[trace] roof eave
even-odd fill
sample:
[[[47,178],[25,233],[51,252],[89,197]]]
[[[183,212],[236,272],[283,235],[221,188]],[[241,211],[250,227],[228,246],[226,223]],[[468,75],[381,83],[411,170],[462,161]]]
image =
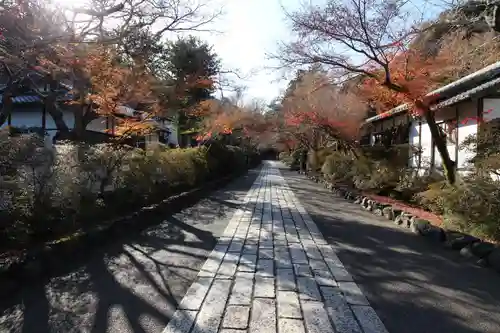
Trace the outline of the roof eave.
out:
[[[437,108],[438,109],[445,106],[438,106],[440,105],[445,105],[445,102],[466,93],[480,88],[487,89],[483,87],[493,84],[491,82],[497,82],[500,72],[500,62],[496,62],[464,77],[440,88],[434,90],[425,95],[426,97],[443,95],[453,91],[453,90],[457,90],[454,95],[436,104]],[[365,123],[369,123],[389,117],[391,117],[397,114],[408,111],[408,104],[402,104],[388,111],[367,119],[366,118]],[[488,81],[479,85],[474,88],[459,92],[468,84],[480,82],[486,80]],[[493,83],[496,87],[498,83]]]

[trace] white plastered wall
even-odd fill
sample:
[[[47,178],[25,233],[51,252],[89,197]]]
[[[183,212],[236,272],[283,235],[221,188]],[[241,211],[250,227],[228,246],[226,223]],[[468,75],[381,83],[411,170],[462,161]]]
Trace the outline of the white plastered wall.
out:
[[[439,111],[436,115],[436,120],[439,122],[445,120],[454,119],[458,113],[458,118],[456,122],[456,143],[450,142],[447,143],[448,150],[452,159],[456,161],[459,172],[466,172],[472,168],[469,161],[474,155],[474,152],[460,146],[470,135],[476,135],[478,130],[478,108],[479,102],[477,99],[467,100],[456,105]],[[417,146],[419,145],[419,133],[420,131],[420,142],[422,149],[422,166],[426,166],[426,162],[431,162],[432,138],[428,125],[423,122],[420,129],[417,119],[412,124],[410,132],[410,143]],[[483,98],[482,104],[483,114],[483,118],[485,122],[500,118],[500,98],[489,98]],[[434,166],[441,166],[441,158],[436,148],[434,148]],[[410,167],[418,167],[418,159],[415,158],[410,163]],[[455,154],[456,145],[458,146],[457,157]]]
[[[477,119],[478,115],[478,100],[474,99],[474,100],[461,103],[457,105],[458,109],[458,139],[459,151],[458,149],[457,167],[459,171],[465,171],[471,167],[469,161],[474,155],[474,153],[469,151],[461,146],[466,139],[471,135],[477,134],[478,127],[478,123]]]

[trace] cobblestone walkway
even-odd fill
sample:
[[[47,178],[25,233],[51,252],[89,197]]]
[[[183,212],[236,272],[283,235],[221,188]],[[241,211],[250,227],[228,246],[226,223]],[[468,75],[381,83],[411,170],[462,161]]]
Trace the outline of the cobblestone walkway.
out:
[[[200,271],[196,280],[186,294],[173,317],[163,333],[275,333],[326,333],[330,332],[347,333],[378,333],[387,332],[383,324],[333,250],[327,243],[311,218],[289,188],[276,166],[278,162],[267,162],[246,197],[244,207],[236,211],[219,241]]]

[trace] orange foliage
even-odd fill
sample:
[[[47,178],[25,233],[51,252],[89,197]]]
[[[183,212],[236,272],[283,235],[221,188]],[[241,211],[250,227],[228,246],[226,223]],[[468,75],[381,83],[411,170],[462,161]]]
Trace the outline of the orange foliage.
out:
[[[116,134],[124,134],[132,132],[137,133],[145,133],[149,131],[151,123],[145,121],[159,114],[160,110],[156,99],[152,93],[152,79],[141,66],[125,66],[116,62],[116,56],[114,52],[108,49],[102,48],[98,48],[79,61],[79,67],[85,77],[90,83],[90,89],[87,90],[86,97],[86,102],[97,106],[96,110],[100,115],[109,116],[115,116],[120,106],[138,102],[148,104],[148,109],[139,117],[114,118],[117,120],[118,129]]]
[[[218,108],[219,106],[213,103],[217,103],[212,100],[204,100],[199,103],[189,110],[189,114],[193,116],[201,117],[205,117],[208,116]]]
[[[214,80],[210,78],[199,77],[201,78],[195,78],[194,83],[195,87],[208,89],[212,88],[214,84]]]
[[[417,51],[411,50],[399,53],[393,56],[389,64],[389,70],[390,82],[399,88],[387,86],[386,73],[383,69],[376,69],[370,72],[375,76],[365,79],[361,87],[361,92],[364,97],[374,103],[378,110],[384,112],[401,104],[407,103],[412,107],[412,111],[416,113],[421,113],[415,106],[415,101],[419,100],[425,103],[430,103],[439,96],[425,96],[428,92],[440,86],[450,67],[451,60],[448,56],[440,55],[434,58],[425,58]]]
[[[67,46],[58,48],[59,54],[58,61],[54,62],[50,59],[41,59],[42,66],[52,71],[71,78],[74,84],[73,92],[83,98],[69,103],[84,106],[92,105],[92,111],[101,116],[113,117],[116,128],[114,134],[118,135],[146,133],[150,131],[152,122],[147,121],[160,114],[160,108],[157,100],[153,93],[153,79],[142,66],[125,65],[117,61],[118,57],[112,49],[102,46],[94,47],[89,50],[78,50]],[[148,107],[139,114],[128,114],[124,117],[120,110],[124,105],[133,105],[139,103]]]
[[[113,114],[118,106],[126,104],[133,101],[156,102],[152,94],[151,87],[152,78],[141,67],[130,67],[117,64],[114,52],[104,49],[98,49],[86,56],[81,67],[85,75],[90,82],[91,87],[87,96],[89,102],[97,104],[99,112],[103,114]]]
[[[256,141],[263,140],[263,136],[269,131],[269,123],[262,114],[257,111],[250,110],[244,107],[240,107],[230,102],[226,101],[222,102],[217,100],[205,101],[201,108],[203,110],[204,122],[203,124],[205,135],[197,136],[197,140],[205,140],[218,134],[227,135],[231,134],[237,137]]]
[[[303,141],[307,137],[310,138],[306,140],[312,140],[311,135],[318,135],[313,132],[318,131],[331,137],[348,142],[354,142],[357,138],[359,134],[359,129],[366,112],[366,107],[354,94],[346,92],[342,92],[335,86],[330,83],[328,77],[319,73],[311,72],[304,75],[298,83],[291,95],[286,98],[283,103],[284,119],[284,123],[285,129],[289,132],[300,136]]]
[[[201,135],[196,138],[199,141],[208,139],[219,134],[231,134],[235,126],[237,126],[239,114],[239,110],[233,105],[226,103],[222,103],[217,100],[207,100],[200,103],[192,111],[190,114],[205,118],[203,125],[205,134]]]

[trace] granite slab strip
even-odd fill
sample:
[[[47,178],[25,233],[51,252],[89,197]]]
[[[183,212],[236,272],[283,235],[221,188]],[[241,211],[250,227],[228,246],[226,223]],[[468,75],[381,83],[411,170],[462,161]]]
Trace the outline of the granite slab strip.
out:
[[[246,329],[248,326],[250,310],[250,306],[239,306],[229,305],[226,310],[223,323],[223,328]]]
[[[349,272],[342,266],[337,265],[336,262],[329,259],[325,259],[325,261],[334,277],[336,281],[353,281],[353,279]]]
[[[292,263],[297,264],[307,264],[308,260],[306,255],[301,245],[302,244],[290,244],[289,247]]]
[[[228,252],[225,256],[223,261],[217,273],[216,277],[225,278],[230,278],[234,276],[237,270],[239,258],[239,256]]]
[[[313,275],[312,271],[309,265],[305,264],[294,264],[294,269],[296,276],[303,277],[312,277]]]
[[[301,319],[302,317],[302,311],[301,313],[299,298],[297,293],[293,291],[278,291],[277,295],[278,305],[278,317]]]
[[[302,302],[302,307],[304,314],[304,319],[306,328],[308,333],[336,333],[330,322],[327,311],[325,309],[322,302]]]
[[[270,277],[256,276],[255,279],[255,284],[254,297],[274,298],[276,295],[275,281],[274,278]]]
[[[278,333],[305,333],[305,329],[303,320],[284,318],[279,318],[278,321]]]
[[[199,310],[206,295],[212,283],[213,278],[207,277],[199,277],[191,286],[186,293],[181,302],[178,309],[191,310]]]
[[[302,241],[302,244],[308,258],[312,260],[323,260],[323,257],[321,253],[316,245],[313,241]]]
[[[316,301],[321,301],[321,295],[319,291],[318,286],[314,278],[308,277],[297,277],[297,287],[299,292],[299,296],[301,300]]]
[[[352,309],[362,328],[365,333],[388,333],[387,329],[376,313],[372,307],[368,306],[351,306]]]
[[[277,273],[277,289],[279,290],[290,291],[295,291],[296,289],[296,280],[294,272],[295,271],[291,268],[278,268]]]
[[[189,333],[194,323],[198,311],[182,310],[177,310],[165,328],[161,333]]]
[[[254,273],[238,273],[238,275],[236,276],[229,301],[229,304],[234,305],[250,305],[251,303],[253,290],[254,280]]]
[[[192,333],[217,333],[219,328],[219,327],[229,294],[231,285],[231,281],[227,280],[215,280],[212,285],[208,293],[200,311],[198,313]]]
[[[254,298],[253,300],[251,318],[249,330],[249,333],[276,333],[276,302],[274,299],[266,298]]]
[[[326,270],[313,270],[314,277],[316,281],[319,286],[330,286],[334,287],[339,286],[337,282],[334,278],[330,271]]]
[[[275,249],[275,258],[276,266],[279,268],[293,268],[292,263],[290,255],[287,247],[283,246],[276,246]]]
[[[340,290],[338,288],[326,287],[321,287],[321,292],[325,300],[325,306],[328,313],[338,333],[363,333],[359,324],[355,318],[355,316],[351,308],[346,301]]]
[[[273,277],[274,275],[274,260],[270,259],[259,259],[257,263],[257,270],[256,274],[262,276],[269,277]]]
[[[274,162],[266,162],[260,174],[248,192],[240,208],[236,210],[218,243],[199,272],[198,277],[186,294],[167,327],[169,333],[244,333],[253,332],[274,333],[278,330],[282,333],[314,333],[319,332],[362,333],[360,322],[366,333],[387,333],[382,323],[332,248],[327,243],[316,225],[281,175]],[[252,272],[255,260],[261,258],[260,271]],[[290,268],[282,268],[287,262],[290,258]],[[277,274],[274,280],[274,264]]]
[[[244,239],[237,238],[237,236],[235,236],[232,241],[228,250],[226,251],[231,252],[237,252],[237,253],[241,252],[243,247]]]
[[[238,271],[241,272],[255,272],[256,268],[257,256],[258,255],[245,253],[241,256],[240,261],[238,267]]]
[[[338,282],[338,285],[340,290],[343,294],[347,302],[352,305],[369,305],[368,301],[356,283],[352,282]]]
[[[324,260],[310,260],[309,263],[310,266],[313,271],[328,271],[329,269],[328,265],[327,264]]]

